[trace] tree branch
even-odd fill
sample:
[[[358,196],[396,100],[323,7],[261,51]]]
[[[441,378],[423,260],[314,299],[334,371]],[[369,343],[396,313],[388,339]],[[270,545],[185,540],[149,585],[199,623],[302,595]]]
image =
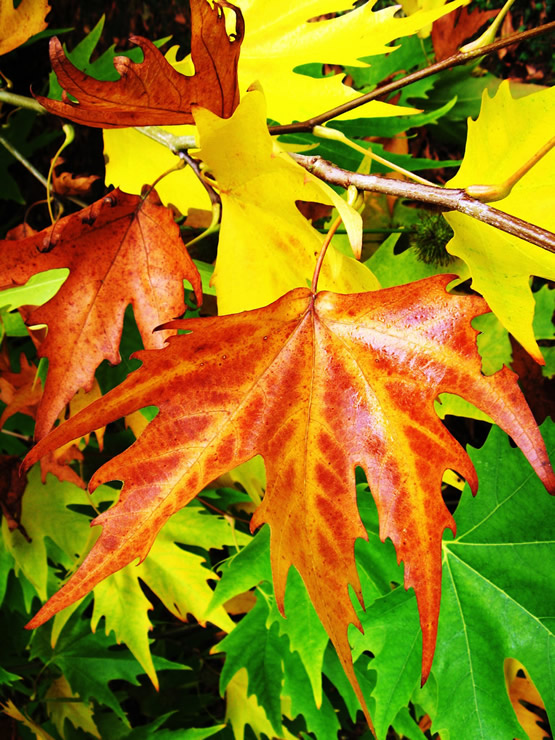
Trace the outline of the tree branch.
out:
[[[522,41],[555,31],[555,21],[526,31],[518,33],[471,51],[467,52],[460,52],[444,60],[412,73],[334,108],[304,121],[290,124],[269,126],[269,130],[272,135],[306,132],[311,132],[313,128],[371,101],[396,91],[412,83],[437,73],[446,69],[461,65],[473,59],[490,53]]]
[[[366,175],[355,173],[342,169],[319,157],[289,153],[297,162],[311,173],[328,183],[347,188],[352,184],[359,190],[376,192],[410,199],[439,206],[442,210],[457,211],[525,240],[555,254],[555,234],[535,225],[503,212],[469,196],[463,189],[453,189],[431,186],[373,175]]]

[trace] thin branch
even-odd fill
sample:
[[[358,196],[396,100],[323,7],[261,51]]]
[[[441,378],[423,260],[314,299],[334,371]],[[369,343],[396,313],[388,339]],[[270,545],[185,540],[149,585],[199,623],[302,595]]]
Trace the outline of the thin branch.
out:
[[[14,158],[20,162],[46,189],[48,187],[47,180],[34,166],[29,160],[28,160],[8,141],[4,137],[0,136],[0,145],[4,146]]]
[[[218,207],[221,211],[221,200],[219,195],[202,174],[198,160],[195,159],[189,155],[187,151],[181,150],[175,152],[179,157],[189,165],[205,189],[211,202],[213,208]]]
[[[479,48],[464,53],[460,52],[444,60],[412,73],[334,108],[304,121],[283,125],[270,126],[269,130],[272,135],[305,132],[311,132],[315,126],[320,125],[342,114],[355,109],[366,103],[396,91],[412,83],[430,76],[446,69],[461,65],[475,58],[497,51],[513,44],[555,31],[555,21],[526,31],[518,33]]]
[[[173,153],[177,155],[180,151],[198,147],[194,136],[178,136],[166,131],[162,128],[157,126],[145,126],[143,127],[135,127],[135,130],[169,149]]]
[[[319,157],[289,153],[297,162],[311,173],[328,183],[347,188],[353,184],[358,190],[368,191],[408,198],[437,206],[444,210],[457,211],[525,240],[555,254],[555,234],[547,230],[510,215],[468,196],[464,189],[453,189],[430,186],[372,175],[366,175],[355,173],[342,169]]]
[[[4,89],[0,89],[0,103],[6,103],[15,107],[29,109],[41,114],[45,114],[47,111],[40,103],[33,98],[16,94],[8,91]]]

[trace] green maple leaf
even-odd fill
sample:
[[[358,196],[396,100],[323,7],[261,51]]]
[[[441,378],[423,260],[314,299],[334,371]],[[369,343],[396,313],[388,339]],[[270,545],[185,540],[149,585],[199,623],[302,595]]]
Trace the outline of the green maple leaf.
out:
[[[53,476],[48,474],[44,486],[41,482],[39,466],[35,466],[28,474],[28,484],[23,495],[21,521],[31,541],[27,541],[19,530],[9,531],[5,518],[2,522],[2,536],[6,550],[11,554],[14,560],[16,574],[22,574],[33,587],[37,595],[42,599],[47,596],[48,576],[48,555],[52,554],[56,562],[68,570],[72,570],[77,566],[78,555],[86,549],[90,536],[89,519],[81,514],[69,509],[71,505],[87,505],[89,501],[88,494],[70,482],[61,482]],[[95,493],[94,498],[102,497],[103,493]]]
[[[320,702],[316,704],[305,664],[298,653],[285,651],[283,656],[284,660],[284,677],[283,694],[290,698],[290,714],[292,718],[302,714],[306,724],[307,731],[313,733],[318,740],[337,740],[337,732],[341,729],[336,712],[326,694],[322,695]]]
[[[273,624],[277,623],[279,636],[287,636],[291,651],[297,652],[312,688],[313,696],[312,702],[319,706],[322,702],[322,680],[321,676],[324,654],[328,641],[328,637],[309,598],[305,587],[297,571],[292,569],[286,588],[285,600],[286,620],[278,611],[273,594],[267,598],[268,612],[264,630],[271,629]],[[262,582],[272,583],[270,560],[270,533],[268,527],[263,527],[247,546],[225,564],[222,569],[222,578],[216,588],[209,610],[223,603],[234,596],[248,590]],[[235,631],[234,640],[246,642],[250,640],[242,621]]]
[[[259,704],[263,707],[274,730],[279,734],[281,727],[281,689],[283,678],[282,656],[284,641],[280,638],[278,626],[274,622],[267,630],[266,625],[269,615],[269,610],[267,600],[272,598],[267,587],[258,591],[256,606],[241,620],[239,626],[218,645],[218,650],[226,652],[226,659],[220,678],[220,690],[223,694],[234,675],[242,668],[246,668],[248,672],[248,695],[255,694]]]
[[[82,613],[76,613],[71,618],[53,647],[49,628],[39,630],[35,633],[31,644],[30,659],[39,658],[46,664],[57,666],[65,677],[73,692],[77,693],[83,702],[88,703],[93,700],[101,706],[110,708],[121,720],[128,724],[126,715],[109,685],[111,680],[124,680],[134,685],[139,685],[138,678],[144,671],[127,651],[115,651],[111,649],[117,644],[114,638],[100,633],[93,635],[90,631],[88,620],[82,618]],[[184,666],[156,656],[154,660],[155,669],[187,670]]]
[[[443,541],[443,588],[436,653],[430,681],[417,699],[433,718],[432,730],[442,736],[482,738],[521,737],[522,731],[513,712],[505,686],[504,659],[512,656],[522,662],[545,702],[548,713],[553,718],[555,707],[555,688],[549,668],[555,657],[555,642],[548,613],[555,597],[551,576],[553,553],[555,502],[535,480],[531,469],[519,451],[511,447],[506,436],[495,426],[482,449],[469,451],[483,486],[474,500],[467,486],[455,515],[458,536]],[[375,655],[368,668],[377,672],[376,684],[368,701],[378,738],[385,738],[390,724],[396,724],[396,714],[408,701],[420,678],[420,637],[414,596],[397,588],[376,600],[359,615],[365,631],[364,636],[351,627],[350,636],[355,656],[365,650],[371,650]],[[547,421],[542,430],[549,450],[555,449],[555,427]],[[457,704],[466,708],[466,713],[452,712],[455,695]],[[354,694],[349,698],[356,707]]]
[[[513,657],[520,661],[543,698],[551,723],[555,718],[555,686],[552,667],[555,661],[555,641],[549,607],[555,603],[553,581],[555,502],[537,482],[530,468],[519,451],[511,447],[507,437],[494,426],[483,449],[470,452],[483,486],[475,500],[466,487],[456,514],[457,538],[446,538],[443,545],[443,594],[434,671],[438,687],[437,710],[432,731],[456,737],[488,738],[522,737],[522,729],[516,720],[507,695],[503,665],[505,657]],[[555,449],[555,426],[547,421],[542,428],[548,449]],[[465,713],[453,712],[453,698],[456,694],[458,706],[465,707]]]
[[[386,738],[389,726],[395,723],[395,719],[401,709],[407,705],[420,679],[421,648],[421,638],[418,628],[418,616],[412,595],[401,589],[397,588],[388,594],[376,600],[360,618],[366,634],[362,635],[357,630],[351,629],[350,635],[354,659],[364,650],[370,650],[377,656],[369,663],[369,668],[376,672],[376,682],[368,702],[373,719],[377,736],[381,740]]]
[[[436,653],[430,681],[415,697],[433,719],[432,731],[449,737],[496,738],[522,737],[522,732],[508,698],[504,673],[504,658],[514,657],[523,664],[542,697],[551,720],[555,715],[555,688],[551,667],[555,658],[555,643],[548,609],[555,599],[552,574],[555,502],[535,480],[529,465],[498,428],[494,426],[483,449],[470,451],[482,485],[475,500],[466,486],[455,516],[457,536],[443,541],[443,588]],[[416,650],[408,649],[419,642],[416,603],[413,595],[396,589],[372,604],[363,617],[365,636],[352,630],[356,651],[371,649],[377,657],[368,666],[377,671],[377,682],[369,702],[375,701],[373,715],[378,738],[384,738],[396,703],[406,702],[411,686],[416,688],[419,678],[419,646]],[[555,426],[547,421],[542,429],[549,450],[555,449]],[[465,708],[464,712],[453,712],[455,697],[457,705]]]

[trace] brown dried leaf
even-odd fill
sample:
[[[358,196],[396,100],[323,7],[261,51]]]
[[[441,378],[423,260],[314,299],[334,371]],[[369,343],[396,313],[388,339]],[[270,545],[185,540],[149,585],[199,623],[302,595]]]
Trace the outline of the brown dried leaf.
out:
[[[456,53],[466,40],[472,36],[491,18],[499,14],[499,9],[486,11],[475,8],[470,12],[466,6],[436,20],[433,25],[431,34],[436,60],[441,61]]]
[[[50,40],[51,64],[64,91],[62,102],[36,95],[38,100],[48,111],[82,124],[103,128],[194,123],[190,106],[201,106],[226,119],[232,114],[239,101],[237,66],[244,29],[241,11],[224,0],[216,1],[213,8],[206,0],[191,0],[191,12],[192,28],[191,53],[196,72],[192,77],[176,72],[152,42],[140,36],[131,36],[130,40],[142,48],[144,59],[141,63],[135,63],[125,56],[115,57],[114,65],[121,77],[116,81],[99,81],[78,70],[67,58],[59,40],[55,37]],[[222,7],[232,8],[236,16],[236,34],[232,40],[227,35]],[[68,95],[78,99],[78,103],[71,102]]]

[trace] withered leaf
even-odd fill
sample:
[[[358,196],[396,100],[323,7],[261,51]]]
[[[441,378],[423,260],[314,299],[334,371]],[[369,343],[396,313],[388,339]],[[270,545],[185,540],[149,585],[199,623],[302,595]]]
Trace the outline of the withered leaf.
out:
[[[78,70],[67,58],[58,39],[54,36],[50,42],[50,56],[53,69],[64,92],[62,102],[36,95],[38,100],[48,111],[82,124],[103,128],[194,123],[191,111],[191,105],[202,106],[222,117],[229,117],[239,102],[237,66],[244,28],[241,11],[224,0],[215,1],[213,8],[206,0],[191,0],[191,52],[196,71],[193,76],[186,76],[176,71],[166,60],[161,52],[146,38],[131,35],[130,40],[142,48],[144,59],[141,63],[135,63],[125,56],[114,57],[114,65],[121,77],[116,81],[99,81]],[[226,31],[222,7],[232,8],[236,17],[236,35],[230,40]],[[77,99],[78,103],[71,102],[68,95]]]

